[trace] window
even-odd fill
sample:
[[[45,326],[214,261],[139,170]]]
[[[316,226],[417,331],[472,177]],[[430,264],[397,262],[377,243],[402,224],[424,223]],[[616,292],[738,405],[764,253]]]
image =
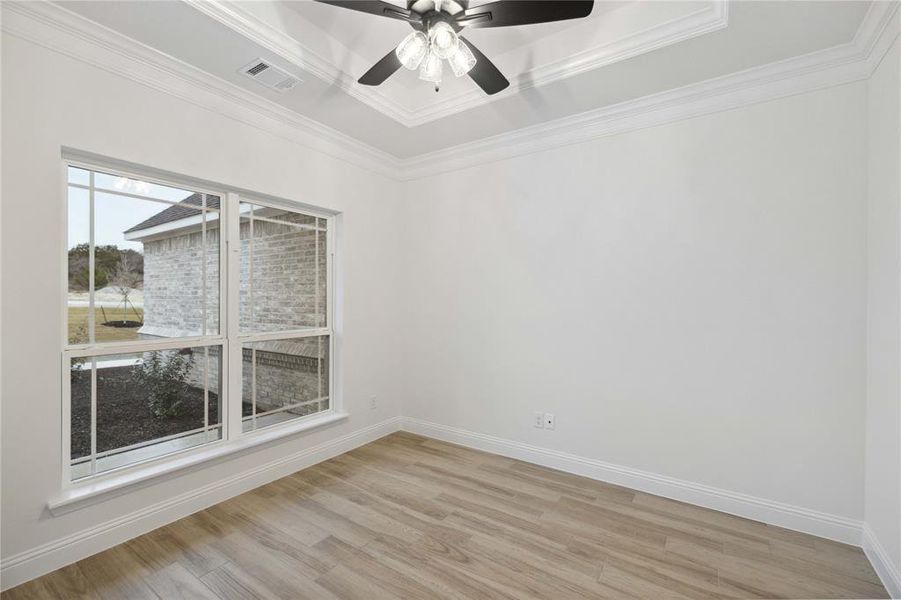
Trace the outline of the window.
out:
[[[329,408],[328,362],[329,335],[307,335],[327,325],[327,223],[325,219],[293,211],[274,208],[255,202],[242,202],[240,206],[240,284],[240,324],[243,360],[242,383],[242,407],[243,429],[247,431],[325,410]]]
[[[245,196],[230,190],[201,189],[72,162],[67,165],[66,327],[64,350],[64,483],[92,477],[201,446],[222,443],[272,426],[333,410],[331,375],[331,217],[284,201]]]

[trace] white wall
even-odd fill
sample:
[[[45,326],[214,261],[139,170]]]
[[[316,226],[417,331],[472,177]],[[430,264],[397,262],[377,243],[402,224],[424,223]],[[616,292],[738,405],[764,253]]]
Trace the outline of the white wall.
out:
[[[854,522],[864,518],[865,446],[868,493],[865,515],[893,554],[892,526],[891,461],[874,460],[892,443],[891,411],[897,409],[898,309],[898,191],[889,168],[867,160],[868,83],[856,83],[401,184],[14,37],[3,35],[2,299],[2,561],[77,538],[82,533],[297,451],[374,425],[399,414],[787,504]],[[64,145],[342,211],[344,227],[344,393],[350,421],[200,469],[66,515],[53,518],[44,507],[59,488],[61,231],[59,152]],[[870,152],[899,151],[881,132],[872,90],[884,90],[897,105],[897,55],[870,84]],[[532,428],[533,411],[556,413],[556,431]],[[885,186],[886,194],[865,203],[868,180]],[[864,401],[867,383],[877,386],[867,424]],[[863,431],[880,427],[889,424],[866,444]],[[867,299],[873,318],[867,345]],[[867,250],[867,221],[876,233]],[[379,409],[369,410],[370,395],[378,395]]]
[[[869,81],[869,107],[868,238],[868,393],[866,435],[866,502],[865,519],[869,535],[874,537],[884,556],[873,561],[884,560],[895,567],[896,593],[901,594],[901,447],[901,328],[901,296],[898,291],[901,280],[901,214],[899,208],[901,185],[901,100],[901,43],[897,39]]]
[[[3,354],[2,391],[2,555],[4,563],[22,553],[201,488],[276,459],[398,415],[399,338],[395,324],[401,320],[398,280],[401,249],[397,234],[401,207],[400,184],[155,90],[4,33],[2,51],[3,170],[2,289]],[[63,225],[60,148],[64,145],[159,168],[342,211],[344,311],[342,357],[344,402],[352,417],[346,422],[257,450],[63,516],[51,517],[45,503],[60,490],[61,378],[60,374]],[[379,396],[378,410],[368,408],[371,394]]]
[[[406,359],[408,398],[403,413],[411,417],[856,520],[863,518],[866,279],[866,85],[857,83],[484,165],[413,182],[408,189],[406,244],[410,246],[406,326],[414,333]],[[555,432],[532,427],[533,410],[556,414]]]

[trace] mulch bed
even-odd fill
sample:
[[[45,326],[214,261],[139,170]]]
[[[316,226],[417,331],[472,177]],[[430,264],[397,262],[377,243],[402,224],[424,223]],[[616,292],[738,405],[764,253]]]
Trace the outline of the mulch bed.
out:
[[[157,418],[151,413],[146,392],[133,380],[131,367],[113,367],[98,370],[97,425],[97,451],[102,452],[203,427],[203,413],[204,397],[202,388],[189,387],[179,415],[171,418]],[[71,457],[76,458],[90,454],[90,401],[91,393],[90,370],[73,371],[71,385],[71,406],[72,418],[71,441]],[[209,391],[209,424],[218,423],[218,395]]]

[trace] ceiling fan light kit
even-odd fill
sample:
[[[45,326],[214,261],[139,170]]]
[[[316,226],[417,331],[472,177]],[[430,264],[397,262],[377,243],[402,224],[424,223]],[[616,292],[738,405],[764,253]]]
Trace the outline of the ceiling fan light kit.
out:
[[[456,77],[460,77],[467,74],[475,65],[477,61],[473,54],[467,45],[462,43],[458,43],[457,47],[453,53],[449,56],[448,61]]]
[[[444,21],[438,21],[430,25],[428,35],[432,50],[440,59],[447,59],[456,49],[458,45],[458,38],[456,33],[450,25]]]
[[[400,44],[395,51],[397,57],[405,68],[409,70],[417,70],[428,52],[429,43],[426,35],[419,31],[414,31],[407,36]]]
[[[419,79],[437,84],[441,83],[443,71],[443,63],[440,57],[434,51],[430,49],[422,63],[419,74]]]
[[[375,86],[380,85],[402,67],[411,70],[419,70],[419,79],[434,83],[436,92],[443,73],[443,59],[448,61],[455,76],[468,75],[488,95],[494,94],[508,87],[510,82],[489,59],[459,33],[466,27],[487,28],[526,25],[588,17],[593,7],[593,0],[499,0],[469,8],[469,0],[407,0],[406,9],[383,0],[317,0],[320,2],[348,9],[407,22],[415,31],[405,37],[397,47],[380,60],[358,80],[360,84]]]

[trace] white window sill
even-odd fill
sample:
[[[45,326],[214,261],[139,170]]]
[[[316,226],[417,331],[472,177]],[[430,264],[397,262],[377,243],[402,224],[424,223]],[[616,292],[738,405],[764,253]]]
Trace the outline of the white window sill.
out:
[[[47,505],[52,514],[59,515],[93,504],[124,493],[135,487],[148,482],[218,458],[227,456],[274,441],[340,421],[349,417],[347,412],[331,412],[294,423],[289,423],[245,434],[237,440],[217,442],[210,446],[176,456],[161,459],[152,463],[131,469],[127,472],[104,477],[82,483],[77,483],[63,490],[60,495],[50,500]]]

